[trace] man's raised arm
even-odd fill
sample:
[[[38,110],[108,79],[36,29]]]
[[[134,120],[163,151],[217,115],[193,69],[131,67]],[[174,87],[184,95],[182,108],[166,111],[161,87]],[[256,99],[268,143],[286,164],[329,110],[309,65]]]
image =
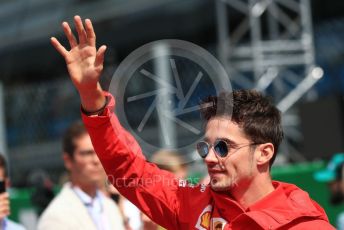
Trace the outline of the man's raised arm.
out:
[[[106,100],[99,82],[100,75],[103,69],[104,55],[106,48],[105,44],[97,50],[96,45],[96,36],[90,19],[86,19],[83,26],[82,20],[79,16],[75,16],[74,21],[78,37],[78,41],[73,34],[68,22],[63,22],[62,25],[64,32],[70,44],[70,48],[69,52],[55,37],[51,37],[51,43],[60,54],[64,57],[71,80],[79,93],[83,109],[91,114],[96,113],[104,107]]]

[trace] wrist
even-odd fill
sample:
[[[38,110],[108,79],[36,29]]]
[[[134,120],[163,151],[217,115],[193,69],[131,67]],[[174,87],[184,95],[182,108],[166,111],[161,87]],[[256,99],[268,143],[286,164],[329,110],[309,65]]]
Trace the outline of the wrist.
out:
[[[105,101],[102,107],[99,109],[95,111],[93,111],[85,110],[81,104],[81,109],[82,113],[83,113],[88,116],[92,116],[95,115],[99,116],[102,115],[105,109],[109,102],[109,97],[105,97]]]
[[[80,89],[79,93],[81,101],[81,105],[84,111],[91,112],[97,111],[101,109],[104,105],[106,101],[106,98],[101,87],[99,83],[98,83],[96,88],[94,89],[83,90],[81,91]]]

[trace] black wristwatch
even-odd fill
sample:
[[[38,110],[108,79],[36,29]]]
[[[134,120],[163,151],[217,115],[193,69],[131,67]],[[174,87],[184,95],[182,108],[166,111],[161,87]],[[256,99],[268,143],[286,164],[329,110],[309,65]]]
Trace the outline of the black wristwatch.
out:
[[[106,95],[105,100],[105,102],[103,106],[98,110],[90,112],[91,111],[86,111],[82,106],[81,104],[81,109],[82,113],[83,113],[88,116],[94,115],[98,115],[98,116],[102,114],[104,111],[104,110],[108,104],[109,100],[109,99]]]

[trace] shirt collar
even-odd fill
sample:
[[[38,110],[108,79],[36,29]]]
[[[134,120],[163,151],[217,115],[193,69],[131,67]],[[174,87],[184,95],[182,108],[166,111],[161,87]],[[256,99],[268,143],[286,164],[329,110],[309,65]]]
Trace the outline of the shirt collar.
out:
[[[6,217],[4,218],[3,219],[1,223],[2,228],[0,229],[6,229],[7,223],[7,218]]]
[[[96,196],[93,198],[86,193],[77,186],[73,186],[73,189],[76,194],[85,205],[88,206],[98,207],[100,209],[102,208],[103,198],[103,197],[102,193],[98,190],[96,192]]]

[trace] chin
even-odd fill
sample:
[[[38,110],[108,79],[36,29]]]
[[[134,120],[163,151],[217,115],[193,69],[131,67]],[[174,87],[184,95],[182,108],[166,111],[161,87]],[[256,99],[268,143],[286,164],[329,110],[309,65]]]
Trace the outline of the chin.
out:
[[[230,187],[228,187],[222,186],[224,187],[220,186],[215,186],[211,185],[212,190],[218,192],[222,192],[231,190],[230,189]]]
[[[211,188],[215,191],[228,191],[231,187],[230,183],[224,183],[220,181],[214,181],[214,179],[212,179],[210,183]]]
[[[98,178],[89,178],[89,181],[88,181],[91,186],[91,184],[94,185],[98,185],[102,184],[101,180]],[[105,181],[104,179],[104,183],[105,185]]]

